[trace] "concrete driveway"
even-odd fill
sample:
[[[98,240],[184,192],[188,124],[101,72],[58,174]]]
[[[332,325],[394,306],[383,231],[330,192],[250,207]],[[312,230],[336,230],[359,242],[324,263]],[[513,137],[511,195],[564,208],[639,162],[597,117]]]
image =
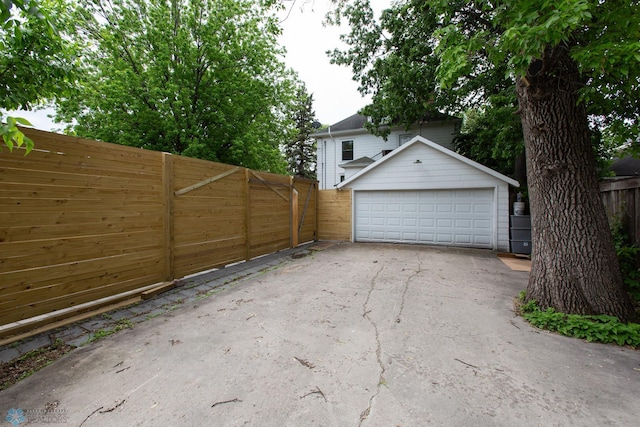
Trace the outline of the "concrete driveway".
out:
[[[252,426],[568,426],[638,425],[640,421],[640,352],[609,345],[591,344],[533,329],[513,314],[513,297],[526,286],[528,273],[509,270],[492,252],[401,245],[341,244],[285,262],[273,270],[246,278],[213,295],[79,349],[0,394],[2,419],[10,408],[42,410],[47,405],[61,412],[63,420],[74,426],[115,426],[119,425]]]

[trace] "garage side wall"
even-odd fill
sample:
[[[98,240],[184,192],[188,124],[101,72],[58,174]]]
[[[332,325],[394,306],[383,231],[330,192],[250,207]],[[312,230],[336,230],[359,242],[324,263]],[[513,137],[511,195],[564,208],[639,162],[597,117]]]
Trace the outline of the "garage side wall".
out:
[[[495,226],[497,231],[495,249],[502,251],[509,251],[509,225],[508,184],[501,180],[457,159],[443,153],[424,144],[415,144],[355,179],[349,186],[353,191],[372,190],[420,190],[488,188],[494,189],[494,198]]]

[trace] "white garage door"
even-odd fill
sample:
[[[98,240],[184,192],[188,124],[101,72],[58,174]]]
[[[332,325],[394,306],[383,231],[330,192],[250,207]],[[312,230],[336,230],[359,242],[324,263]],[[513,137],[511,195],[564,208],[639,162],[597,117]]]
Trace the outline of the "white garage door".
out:
[[[355,241],[364,242],[395,242],[437,244],[479,248],[493,248],[493,189],[457,189],[453,190],[387,191],[355,191]]]

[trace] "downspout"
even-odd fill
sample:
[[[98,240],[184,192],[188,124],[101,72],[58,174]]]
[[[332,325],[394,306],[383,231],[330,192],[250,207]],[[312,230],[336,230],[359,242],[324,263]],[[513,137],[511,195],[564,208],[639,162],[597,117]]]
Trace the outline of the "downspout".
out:
[[[337,168],[337,160],[335,156],[335,141],[331,133],[331,126],[329,126],[328,129],[329,138],[333,141],[334,145],[334,160],[336,163],[336,165],[334,165],[334,172]],[[329,182],[326,180],[326,176],[325,175],[325,188],[328,188],[326,185]],[[334,177],[334,182],[335,180],[335,176]],[[333,174],[335,175],[335,173]]]
[[[322,182],[323,186],[322,190],[326,189],[326,178],[327,158],[327,142],[325,138],[323,141],[324,144],[323,153],[322,177],[323,176]]]

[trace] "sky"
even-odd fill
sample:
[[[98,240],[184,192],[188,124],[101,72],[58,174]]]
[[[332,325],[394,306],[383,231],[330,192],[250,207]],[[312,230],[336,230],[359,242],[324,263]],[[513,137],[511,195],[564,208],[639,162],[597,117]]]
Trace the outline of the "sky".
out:
[[[352,78],[352,74],[349,67],[332,65],[325,51],[344,46],[339,39],[340,34],[348,32],[348,27],[324,27],[323,23],[326,13],[333,7],[330,0],[283,0],[285,8],[280,14],[282,21],[283,32],[279,43],[286,48],[285,64],[297,72],[301,80],[305,82],[308,92],[313,94],[316,119],[323,124],[333,124],[356,113],[370,101],[370,97],[363,98],[357,89],[358,85]],[[10,112],[27,119],[38,129],[50,131],[61,127],[48,118],[53,111],[49,109],[37,111]],[[370,0],[378,17],[382,9],[390,6],[392,0]]]
[[[330,64],[326,51],[345,46],[339,39],[340,34],[348,32],[348,27],[323,27],[322,23],[326,14],[332,7],[330,0],[285,0],[284,4],[286,9],[284,15],[291,11],[288,17],[282,22],[283,32],[281,43],[287,48],[286,64],[298,72],[299,76],[306,84],[308,92],[313,94],[316,117],[322,124],[333,124],[356,113],[360,109],[369,103],[370,97],[363,98],[358,91],[358,83],[352,80],[353,75],[349,67]],[[390,6],[392,0],[370,0],[378,17],[381,10]]]

